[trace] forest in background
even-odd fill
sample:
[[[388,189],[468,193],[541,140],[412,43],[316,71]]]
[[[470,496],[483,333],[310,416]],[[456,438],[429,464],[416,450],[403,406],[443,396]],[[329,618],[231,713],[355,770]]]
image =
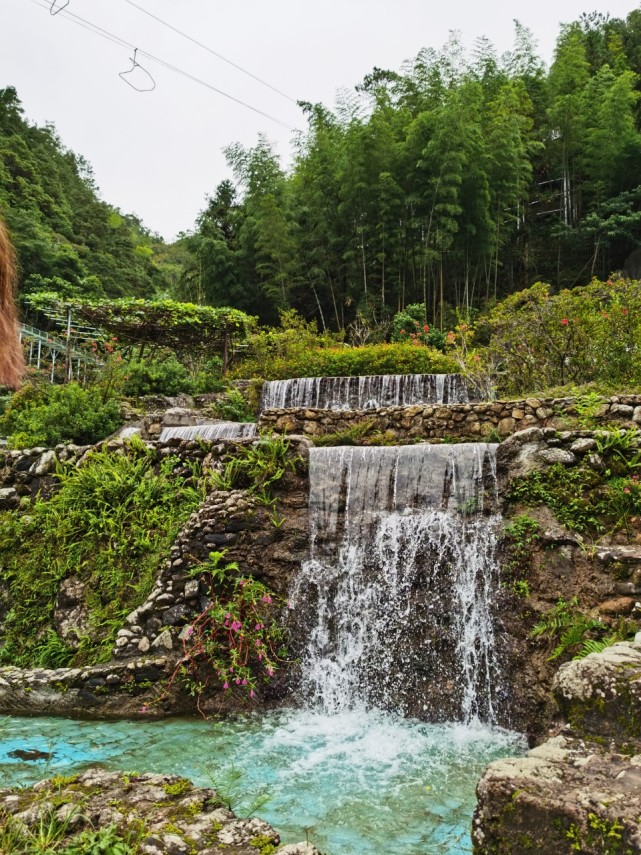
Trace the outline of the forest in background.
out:
[[[265,136],[251,149],[234,143],[225,150],[235,181],[225,180],[214,189],[193,230],[170,246],[144,228],[141,222],[100,200],[88,162],[63,147],[52,125],[39,128],[24,120],[16,91],[0,90],[0,208],[14,235],[20,257],[22,294],[43,290],[87,298],[164,295],[216,306],[231,305],[275,324],[282,310],[293,308],[323,329],[388,330],[392,315],[412,304],[425,304],[425,322],[446,331],[460,319],[542,279],[559,288],[577,286],[621,268],[641,239],[641,9],[621,20],[593,13],[561,28],[553,63],[548,70],[537,55],[529,33],[516,22],[514,49],[499,57],[489,40],[481,39],[467,56],[455,34],[440,52],[426,48],[399,72],[375,69],[353,91],[342,93],[333,111],[320,104],[301,104],[309,126],[297,136],[295,161],[287,172]]]

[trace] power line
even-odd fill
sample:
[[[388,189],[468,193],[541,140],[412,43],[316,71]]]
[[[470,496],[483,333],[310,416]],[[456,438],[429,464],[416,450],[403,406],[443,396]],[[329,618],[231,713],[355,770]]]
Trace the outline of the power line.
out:
[[[256,75],[219,53],[182,30],[178,28],[156,15],[131,0],[124,0],[129,4],[150,17],[213,55],[280,95],[284,98],[292,103],[297,104],[296,100],[272,85],[260,77]]]
[[[199,84],[212,91],[290,130],[294,130],[291,126],[276,117],[257,108],[216,87],[204,80],[148,52],[138,48],[133,44],[87,20],[65,9],[60,12],[60,17],[64,17],[74,23],[122,47],[126,47],[133,50],[137,49],[139,54],[171,71]],[[45,0],[31,0],[31,2],[43,8],[50,8]]]

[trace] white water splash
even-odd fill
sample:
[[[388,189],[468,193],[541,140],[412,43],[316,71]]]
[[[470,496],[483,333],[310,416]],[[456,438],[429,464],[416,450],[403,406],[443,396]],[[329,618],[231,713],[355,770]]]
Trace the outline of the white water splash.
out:
[[[457,374],[417,374],[413,375],[379,375],[355,377],[313,377],[271,381],[264,383],[261,400],[261,410],[289,408],[318,408],[336,410],[354,410],[428,403],[464,403],[468,401],[467,389],[462,377]]]
[[[311,449],[310,459],[311,558],[303,567],[293,594],[294,603],[303,609],[311,625],[303,666],[304,689],[312,705],[333,713],[361,705],[416,713],[416,696],[425,696],[430,716],[451,718],[454,706],[457,719],[496,721],[497,668],[492,617],[492,597],[499,581],[495,552],[499,516],[486,506],[495,502],[494,446],[482,444],[404,446],[396,448],[343,448]]]

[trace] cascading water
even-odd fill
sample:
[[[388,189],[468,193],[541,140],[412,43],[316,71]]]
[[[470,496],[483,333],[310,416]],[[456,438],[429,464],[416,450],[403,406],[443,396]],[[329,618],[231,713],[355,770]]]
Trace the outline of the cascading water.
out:
[[[463,379],[459,374],[416,374],[412,375],[381,375],[354,377],[314,377],[272,381],[264,383],[261,400],[261,410],[289,408],[318,408],[336,410],[353,410],[377,408],[391,406],[406,406],[425,403],[464,403],[468,401],[467,387]]]
[[[469,834],[476,782],[487,762],[525,750],[519,735],[486,725],[495,719],[498,680],[492,628],[492,594],[499,574],[494,556],[497,521],[493,445],[312,449],[310,457],[312,552],[298,579],[293,604],[309,640],[303,661],[307,708],[278,710],[214,721],[80,722],[61,718],[19,719],[4,717],[0,722],[0,770],[5,784],[32,783],[50,774],[68,774],[95,762],[114,769],[135,769],[187,775],[200,784],[223,781],[230,769],[242,772],[242,793],[250,802],[267,788],[271,797],[260,813],[280,829],[285,843],[299,841],[307,834],[328,855],[455,855],[471,854]],[[40,751],[47,760],[25,763],[16,749]],[[440,723],[419,722],[420,716]]]
[[[492,618],[492,595],[498,584],[498,566],[495,558],[496,534],[500,518],[496,512],[494,445],[462,444],[371,448],[342,447],[310,450],[311,557],[302,568],[292,598],[308,625],[307,647],[303,655],[303,691],[312,704],[333,713],[359,706],[385,709],[441,721],[478,719],[492,724],[496,719],[496,696],[500,688]]]
[[[170,439],[177,438],[184,440],[198,439],[209,440],[251,438],[257,436],[257,425],[253,423],[225,422],[189,426],[171,427],[163,428],[159,437],[159,442],[165,442]]]

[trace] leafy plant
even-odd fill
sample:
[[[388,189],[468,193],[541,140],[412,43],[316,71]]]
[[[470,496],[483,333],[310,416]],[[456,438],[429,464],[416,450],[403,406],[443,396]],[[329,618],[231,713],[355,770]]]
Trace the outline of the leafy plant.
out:
[[[540,539],[540,524],[525,513],[513,518],[504,529],[504,535],[507,553],[505,565],[512,579],[511,589],[520,596],[529,596],[529,587],[527,581],[523,578],[527,573],[531,564],[533,549]]]
[[[124,364],[125,377],[122,387],[122,394],[132,397],[154,394],[161,394],[171,396],[191,391],[191,383],[186,367],[174,357],[160,361],[156,360],[133,360]]]
[[[254,495],[260,503],[268,505],[273,503],[272,491],[275,484],[279,482],[288,470],[295,472],[302,459],[298,456],[293,456],[289,453],[290,441],[282,437],[273,437],[268,439],[264,438],[251,445],[238,447],[227,459],[222,473],[212,473],[212,480],[217,489],[228,490],[236,488],[244,488]]]
[[[286,604],[262,583],[252,578],[239,575],[237,563],[223,563],[225,552],[215,552],[210,554],[210,563],[197,569],[201,583],[206,589],[210,604],[192,623],[183,640],[183,655],[170,683],[178,678],[191,694],[199,699],[203,692],[214,685],[224,690],[241,692],[250,698],[254,698],[259,680],[269,681],[287,652],[283,644],[284,632],[274,614]]]
[[[283,356],[276,353],[268,359],[258,359],[248,356],[231,372],[238,377],[260,377],[265,380],[270,380],[309,376],[352,376],[407,373],[455,373],[458,369],[456,362],[448,356],[431,347],[417,347],[409,343],[400,343],[366,345],[359,347],[336,346],[307,348]]]
[[[555,607],[543,616],[531,631],[532,638],[545,637],[557,643],[548,660],[560,658],[568,654],[574,654],[574,658],[581,658],[591,653],[598,652],[619,641],[625,640],[635,632],[636,626],[632,621],[621,620],[612,633],[605,634],[608,628],[600,619],[591,617],[580,611],[577,597],[573,597],[568,601],[560,598]]]
[[[0,650],[0,663],[10,665],[55,667],[61,664],[95,662],[109,657],[115,634],[127,614],[145,600],[182,524],[204,497],[204,487],[197,489],[192,483],[200,477],[198,467],[185,467],[177,457],[159,459],[141,443],[134,442],[125,454],[111,454],[106,449],[93,451],[82,466],[61,465],[57,474],[59,487],[49,500],[37,499],[27,515],[12,511],[0,512],[0,582],[8,591],[11,607],[3,620],[3,644]],[[76,641],[76,651],[53,631],[53,612],[61,580],[73,575],[84,587],[90,634]]]
[[[241,392],[237,389],[232,388],[227,391],[224,396],[215,403],[212,408],[212,413],[214,417],[236,422],[250,422],[255,421],[255,414],[247,400]]]
[[[95,388],[85,389],[73,382],[63,386],[44,386],[39,388],[28,383],[12,397],[0,421],[0,433],[6,434],[13,447],[53,446],[62,442],[74,442],[78,444],[92,444],[102,439],[117,429],[122,423],[119,404],[113,399],[103,400],[99,390]]]
[[[577,414],[579,426],[586,429],[594,427],[596,422],[596,416],[600,408],[603,404],[603,397],[596,392],[592,391],[585,394],[576,396],[574,402],[574,408]]]

